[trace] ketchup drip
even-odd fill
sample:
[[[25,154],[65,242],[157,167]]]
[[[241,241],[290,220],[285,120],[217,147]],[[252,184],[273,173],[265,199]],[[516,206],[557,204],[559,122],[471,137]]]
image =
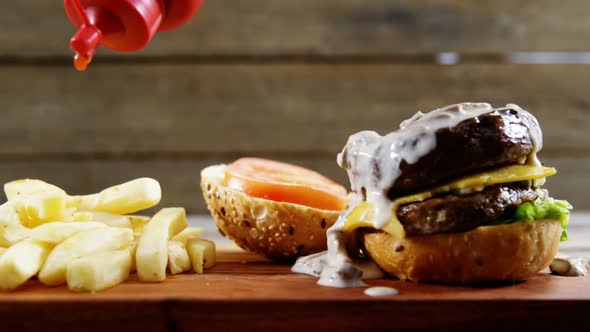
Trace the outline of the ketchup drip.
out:
[[[74,66],[76,70],[80,72],[85,71],[92,60],[92,56],[86,57],[88,56],[81,55],[80,53],[76,53],[74,57]]]

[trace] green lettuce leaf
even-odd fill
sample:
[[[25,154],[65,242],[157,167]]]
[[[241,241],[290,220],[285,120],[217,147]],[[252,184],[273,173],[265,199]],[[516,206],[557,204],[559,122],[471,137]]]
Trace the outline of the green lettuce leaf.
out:
[[[567,227],[569,220],[570,210],[573,208],[571,204],[564,200],[556,200],[552,198],[539,198],[532,203],[528,202],[524,203],[517,208],[511,220],[518,221],[532,221],[544,219],[554,219],[559,218],[561,221],[562,230],[561,241],[566,241],[568,237],[567,234]]]

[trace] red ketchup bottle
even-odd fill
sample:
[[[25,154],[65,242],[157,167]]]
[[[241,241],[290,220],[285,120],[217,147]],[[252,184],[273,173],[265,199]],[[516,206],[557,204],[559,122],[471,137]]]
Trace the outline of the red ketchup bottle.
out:
[[[79,30],[70,41],[71,47],[76,53],[74,60],[74,65],[77,70],[81,71],[85,70],[97,48],[101,45],[112,50],[124,52],[131,52],[139,50],[145,47],[157,31],[165,31],[177,28],[189,21],[196,13],[204,0],[64,0],[64,5],[67,15]]]

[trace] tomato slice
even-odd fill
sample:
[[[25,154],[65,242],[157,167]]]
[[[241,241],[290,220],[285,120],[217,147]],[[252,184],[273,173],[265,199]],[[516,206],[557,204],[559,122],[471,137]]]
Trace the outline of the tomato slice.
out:
[[[320,209],[340,211],[345,209],[348,202],[347,191],[343,186],[316,172],[299,166],[276,161],[258,158],[241,158],[226,167],[224,185],[233,189],[241,191],[251,196],[281,202],[286,202],[298,204]]]

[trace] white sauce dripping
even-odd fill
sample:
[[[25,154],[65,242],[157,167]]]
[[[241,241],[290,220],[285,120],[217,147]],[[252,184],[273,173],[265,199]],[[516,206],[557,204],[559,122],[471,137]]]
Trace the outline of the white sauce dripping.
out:
[[[333,287],[362,287],[367,285],[361,279],[379,278],[385,275],[374,263],[353,261],[349,256],[346,249],[346,237],[342,229],[351,211],[365,200],[375,208],[372,226],[377,230],[385,226],[392,216],[393,203],[387,196],[386,191],[400,175],[400,165],[403,160],[410,164],[416,163],[419,159],[436,148],[436,132],[442,128],[451,128],[463,121],[488,113],[510,109],[518,112],[528,128],[533,146],[531,153],[524,162],[536,165],[541,165],[536,156],[542,145],[542,134],[536,118],[515,104],[508,104],[505,108],[495,109],[488,103],[462,103],[444,107],[425,114],[418,112],[411,118],[401,123],[400,129],[383,136],[373,131],[363,131],[349,137],[347,144],[337,159],[339,165],[347,170],[354,195],[349,206],[339,217],[337,221],[327,232],[327,251],[298,259],[292,269],[293,272],[302,273],[320,277],[318,284]],[[379,175],[375,174],[377,168]]]

